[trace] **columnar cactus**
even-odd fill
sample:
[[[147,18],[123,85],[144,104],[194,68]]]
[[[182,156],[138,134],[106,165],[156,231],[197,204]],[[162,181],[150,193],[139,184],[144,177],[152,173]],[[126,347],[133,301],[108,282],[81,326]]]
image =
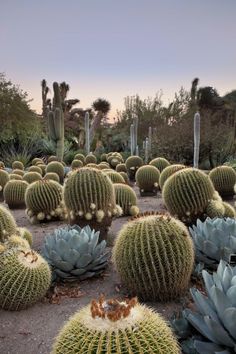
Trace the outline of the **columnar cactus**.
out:
[[[42,175],[42,173],[43,173],[41,168],[39,166],[33,165],[34,166],[30,166],[28,170],[28,172],[36,172]]]
[[[42,298],[45,294],[49,287],[51,282],[51,272],[48,264],[41,256],[34,251],[22,248],[12,248],[0,254],[0,308],[7,310],[20,310],[32,305]]]
[[[97,163],[97,159],[96,156],[91,153],[92,154],[88,154],[85,158],[85,163],[86,165],[90,163],[94,163],[95,164]]]
[[[144,165],[139,168],[135,176],[137,185],[139,187],[141,196],[148,195],[156,195],[157,193],[159,183],[160,173],[158,169],[156,167],[148,165]]]
[[[210,171],[209,176],[211,179],[215,188],[219,193],[222,196],[233,196],[234,194],[234,186],[236,183],[236,173],[232,167],[228,166],[218,166]]]
[[[1,206],[0,207],[0,242],[3,242],[7,240],[9,236],[16,233],[16,230],[17,226],[14,218],[12,215],[5,207]]]
[[[130,291],[145,301],[167,301],[179,297],[187,290],[194,263],[194,252],[192,240],[186,227],[179,221],[167,215],[144,215],[125,224],[118,235],[113,251],[113,258],[117,271],[120,276],[122,281]]]
[[[36,172],[26,172],[24,176],[23,177],[23,181],[25,181],[30,184],[34,182],[42,179],[42,175],[40,173]]]
[[[125,185],[125,181],[123,177],[117,172],[113,170],[108,170],[110,171],[103,172],[111,179],[112,183],[124,183]]]
[[[125,163],[127,170],[128,175],[130,179],[130,180],[134,180],[135,178],[136,171],[139,170],[137,169],[143,165],[143,159],[141,157],[137,156],[131,156],[129,157],[128,157]]]
[[[49,172],[45,174],[44,179],[45,180],[53,180],[59,183],[60,183],[60,179],[58,174],[53,172]]]
[[[24,170],[24,164],[20,161],[14,161],[12,164],[12,169],[14,170],[15,169]]]
[[[133,299],[119,302],[117,299],[107,300],[101,298],[97,301],[93,300],[91,304],[83,308],[72,317],[60,332],[53,346],[52,354],[64,354],[75,353],[100,354],[104,353],[125,354],[131,354],[140,353],[145,354],[154,353],[159,354],[163,353],[174,354],[179,354],[180,350],[178,344],[169,327],[162,317],[151,309],[143,305],[138,304],[135,298]]]
[[[53,172],[58,174],[59,178],[61,183],[63,183],[64,177],[64,167],[61,162],[55,161],[53,161],[49,163],[46,167],[46,173],[48,173]]]
[[[45,221],[53,219],[64,219],[64,211],[62,199],[62,186],[58,183],[54,181],[50,180],[40,180],[42,181],[37,181],[29,185],[26,191],[25,198],[26,205],[27,209],[26,212],[28,216],[31,223],[35,223],[41,221]]]
[[[168,178],[176,172],[185,168],[187,167],[184,165],[179,164],[175,164],[173,165],[172,165],[165,167],[161,173],[159,181],[160,188],[163,189],[164,184]]]
[[[156,158],[152,160],[151,160],[149,164],[156,167],[160,172],[161,173],[164,169],[165,168],[170,165],[169,161],[164,158],[160,157]]]
[[[138,214],[139,213],[139,209],[137,206],[137,198],[135,193],[131,187],[127,185],[120,183],[115,183],[114,185],[116,200],[116,204],[117,204],[121,207],[123,214],[121,215],[130,215],[134,216]]]
[[[196,169],[191,168],[188,168],[178,171],[168,178],[164,185],[163,194],[164,202],[169,212],[174,216],[176,216],[183,221],[187,223],[193,223],[197,218],[201,218],[207,207],[209,200],[213,199],[214,191],[215,193],[214,187],[210,179],[207,175],[200,171]]]
[[[75,169],[83,167],[83,162],[80,160],[79,160],[76,159],[72,161],[71,166],[72,169]]]
[[[116,165],[116,171],[119,172],[127,172],[127,169],[125,163],[118,163],[120,164]]]
[[[20,208],[24,208],[25,206],[25,196],[26,190],[29,185],[26,181],[20,180],[10,180],[6,185],[3,192],[4,199],[6,204],[8,204],[9,208],[11,209]]]
[[[112,221],[112,216],[116,214],[117,210],[115,202],[115,194],[113,185],[109,177],[100,170],[84,167],[71,173],[65,185],[64,192],[64,200],[68,213],[69,221],[71,225],[77,224],[82,227],[88,225],[93,229],[100,231],[100,238],[104,238]]]
[[[5,170],[1,170],[0,168],[0,201],[3,201],[3,191],[5,186],[9,180],[9,175]]]

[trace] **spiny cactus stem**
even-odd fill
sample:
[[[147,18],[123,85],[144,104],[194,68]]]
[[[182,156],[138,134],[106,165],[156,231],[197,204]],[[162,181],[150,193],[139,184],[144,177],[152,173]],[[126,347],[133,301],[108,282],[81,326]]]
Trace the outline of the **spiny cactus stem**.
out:
[[[129,316],[131,310],[137,303],[137,298],[133,298],[122,303],[115,299],[107,300],[105,300],[103,296],[101,296],[98,301],[94,300],[91,303],[91,314],[93,318],[99,317],[102,318],[108,318],[110,321],[115,322],[121,319],[121,318],[125,318]]]

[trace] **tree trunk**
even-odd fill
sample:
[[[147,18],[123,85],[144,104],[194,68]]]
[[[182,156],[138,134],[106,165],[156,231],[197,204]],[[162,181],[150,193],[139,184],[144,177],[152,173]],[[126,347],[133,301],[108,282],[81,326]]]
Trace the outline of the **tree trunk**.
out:
[[[94,138],[96,130],[99,129],[99,128],[101,124],[102,118],[103,120],[104,114],[100,111],[98,111],[92,123],[90,130],[90,141],[91,145]]]

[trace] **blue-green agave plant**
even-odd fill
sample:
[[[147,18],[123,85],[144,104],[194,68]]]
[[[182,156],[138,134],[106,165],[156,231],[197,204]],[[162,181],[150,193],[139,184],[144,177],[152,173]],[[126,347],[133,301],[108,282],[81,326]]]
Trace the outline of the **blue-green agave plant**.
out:
[[[236,267],[231,267],[225,261],[220,261],[217,271],[212,275],[205,271],[204,269],[202,273],[203,277],[207,296],[203,295],[200,291],[194,288],[191,289],[191,294],[197,309],[197,313],[187,309],[183,312],[184,316],[195,329],[208,341],[194,340],[194,347],[199,354],[229,354],[236,353]]]
[[[42,255],[48,262],[51,265],[53,273],[53,280],[60,278],[67,281],[83,280],[98,275],[106,268],[109,255],[107,251],[105,253],[106,243],[104,240],[98,244],[99,232],[96,232],[88,226],[81,228],[78,226],[67,226],[63,228],[56,229],[53,234],[48,235],[45,239],[42,249]]]
[[[204,263],[206,267],[216,268],[221,259],[230,263],[231,255],[236,253],[236,219],[232,218],[216,218],[212,219],[208,218],[203,222],[197,219],[197,226],[193,225],[192,228],[189,228],[191,234],[194,242],[196,254],[196,263]]]

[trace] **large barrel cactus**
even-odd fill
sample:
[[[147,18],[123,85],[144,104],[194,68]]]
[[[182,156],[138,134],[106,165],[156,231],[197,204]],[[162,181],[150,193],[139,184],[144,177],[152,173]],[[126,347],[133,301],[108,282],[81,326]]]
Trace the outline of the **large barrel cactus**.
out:
[[[150,161],[149,164],[156,167],[160,172],[161,173],[166,167],[170,166],[170,162],[164,158],[160,157],[156,158]]]
[[[185,168],[187,167],[184,165],[179,164],[175,164],[173,165],[172,165],[165,167],[161,173],[159,181],[160,188],[163,189],[164,184],[168,178],[176,172]]]
[[[13,169],[18,169],[23,171],[24,169],[24,164],[20,161],[14,161],[12,164],[12,169],[15,170]]]
[[[84,167],[71,173],[65,185],[64,192],[64,200],[68,213],[69,221],[71,225],[77,224],[82,227],[88,225],[93,229],[100,231],[100,239],[106,236],[108,229],[111,224],[113,215],[116,215],[117,211],[115,200],[115,194],[113,185],[110,179],[106,174],[99,170],[91,168]]]
[[[169,212],[174,216],[176,216],[184,222],[191,224],[197,220],[197,218],[201,218],[208,204],[209,200],[213,199],[214,193],[214,187],[210,179],[207,175],[200,171],[196,169],[192,168],[186,168],[178,171],[168,178],[164,185],[163,194],[164,202]]]
[[[42,298],[45,294],[49,287],[51,282],[51,272],[48,263],[38,254],[34,251],[27,249],[15,247],[15,248],[9,249],[0,254],[0,307],[6,310],[20,310],[32,305]]]
[[[116,200],[116,204],[118,204],[121,208],[124,216],[129,215],[135,216],[139,213],[139,209],[137,206],[137,198],[135,193],[131,187],[127,185],[120,183],[115,183],[114,185]]]
[[[3,194],[5,202],[9,207],[10,209],[19,208],[24,208],[25,206],[25,196],[26,190],[29,185],[26,181],[20,180],[11,180],[5,186]]]
[[[26,205],[27,209],[26,212],[32,224],[41,221],[48,221],[54,219],[64,219],[64,210],[62,200],[62,186],[58,183],[54,181],[50,180],[41,180],[33,183],[29,185],[26,191],[25,198]]]
[[[156,195],[157,193],[159,183],[160,173],[158,169],[156,167],[148,165],[144,165],[139,168],[136,174],[135,179],[136,177],[136,182],[140,190],[140,194],[141,196],[150,195]]]
[[[70,319],[62,329],[57,337],[53,347],[52,354],[70,354],[74,353],[99,354],[107,353],[122,354],[148,354],[152,353],[161,354],[180,354],[180,350],[178,344],[169,327],[162,317],[151,309],[143,305],[138,304],[135,299],[128,300],[120,302],[116,300],[106,300],[101,297],[98,301],[94,301],[89,305],[83,308],[73,316]]]
[[[236,183],[236,173],[234,169],[232,167],[228,166],[218,166],[210,171],[209,176],[211,179],[216,190],[218,191],[221,196],[233,196],[234,194],[234,187]]]
[[[56,229],[53,234],[48,235],[45,239],[42,249],[42,254],[51,266],[53,271],[54,279],[59,278],[65,281],[83,280],[95,276],[97,276],[103,272],[107,265],[107,261],[110,253],[105,252],[106,243],[104,240],[98,244],[99,232],[92,231],[88,225],[82,229],[78,226],[72,226],[74,227],[66,226],[68,227]]]
[[[118,235],[113,251],[113,259],[117,270],[123,282],[131,292],[139,296],[143,301],[167,301],[176,298],[184,293],[188,287],[194,261],[194,253],[192,240],[185,225],[179,221],[167,215],[151,215],[149,216],[142,216],[125,224]]]
[[[9,174],[4,170],[0,169],[0,201],[3,201],[3,190],[5,186],[9,180]]]
[[[125,164],[127,171],[128,175],[130,180],[135,180],[135,176],[137,169],[143,165],[143,159],[141,157],[137,156],[130,156],[130,158],[129,156],[125,162]]]
[[[53,161],[49,163],[46,167],[46,173],[57,173],[59,177],[61,183],[63,183],[64,177],[64,168],[63,164],[57,161]]]
[[[0,242],[3,242],[7,240],[9,236],[16,233],[16,230],[17,226],[14,218],[10,212],[5,207],[1,206],[0,207]]]

